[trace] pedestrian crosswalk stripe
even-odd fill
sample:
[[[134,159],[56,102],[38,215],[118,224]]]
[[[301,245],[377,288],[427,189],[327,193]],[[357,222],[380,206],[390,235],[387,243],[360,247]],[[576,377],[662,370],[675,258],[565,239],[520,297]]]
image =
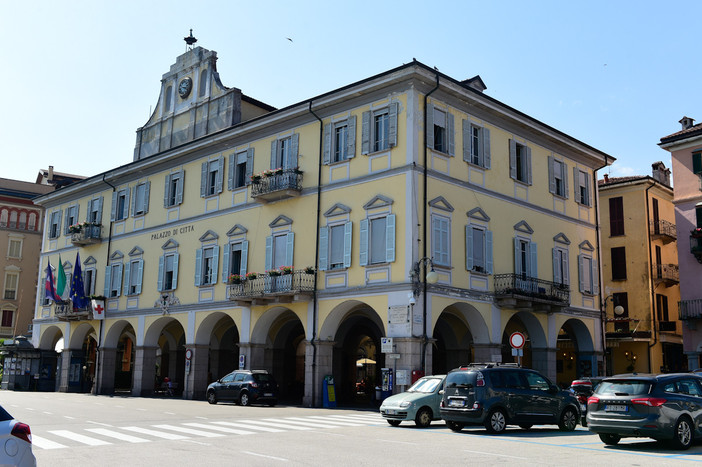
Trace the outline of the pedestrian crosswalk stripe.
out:
[[[32,442],[33,446],[43,449],[53,449],[66,448],[67,446],[36,435],[32,433]]]
[[[112,443],[102,440],[86,436],[73,432],[66,430],[50,430],[49,433],[79,442],[85,444],[93,446],[106,445],[112,444]]]
[[[355,422],[368,423],[379,423],[383,422],[384,424],[384,420],[380,417],[361,416],[349,415],[334,415],[333,418],[336,419],[342,419]]]
[[[254,434],[254,431],[239,430],[211,424],[193,423],[185,423],[185,425],[190,426],[197,428],[201,428],[219,431],[227,433],[244,435],[249,434]]]
[[[313,420],[303,418],[293,417],[289,417],[284,420],[288,423],[303,425],[318,428],[336,428],[339,426],[337,425],[323,424]]]
[[[140,443],[149,442],[149,440],[142,438],[140,438],[122,433],[113,430],[109,430],[104,428],[89,428],[85,430],[87,431],[108,437],[114,438],[132,443]]]
[[[185,433],[198,436],[207,437],[220,437],[225,435],[218,433],[212,433],[204,431],[187,428],[171,425],[162,424],[164,425],[153,425],[154,427],[169,430]]]
[[[148,435],[170,440],[180,440],[187,439],[187,437],[181,435],[159,431],[149,429],[140,427],[131,426],[129,427],[122,427],[122,429]]]
[[[293,425],[279,422],[270,422],[259,420],[244,420],[242,422],[256,425],[261,424],[259,425],[269,426],[286,429],[301,430],[308,430],[313,429],[309,427],[297,426]]]
[[[362,424],[350,422],[351,421],[333,419],[329,417],[319,416],[313,416],[309,418],[319,419],[329,423],[335,423],[336,425],[343,426],[361,426]]]
[[[212,423],[214,423],[223,425],[255,430],[267,432],[282,432],[285,430],[279,429],[266,427],[253,425],[239,422],[216,421]]]

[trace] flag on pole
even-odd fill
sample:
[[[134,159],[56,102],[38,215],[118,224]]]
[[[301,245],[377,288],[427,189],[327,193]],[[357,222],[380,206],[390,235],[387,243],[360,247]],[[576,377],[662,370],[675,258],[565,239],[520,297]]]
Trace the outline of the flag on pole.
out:
[[[59,262],[58,273],[56,283],[56,295],[62,299],[66,298],[64,294],[66,286],[66,277],[65,272],[62,260],[59,254]]]
[[[79,252],[76,253],[76,263],[74,267],[70,290],[70,299],[72,300],[74,309],[86,308],[88,301],[85,296],[85,291],[80,262]]]
[[[56,302],[60,302],[61,300],[57,295],[55,290],[53,277],[52,270],[51,266],[50,261],[46,269],[45,290],[45,297],[52,300]]]

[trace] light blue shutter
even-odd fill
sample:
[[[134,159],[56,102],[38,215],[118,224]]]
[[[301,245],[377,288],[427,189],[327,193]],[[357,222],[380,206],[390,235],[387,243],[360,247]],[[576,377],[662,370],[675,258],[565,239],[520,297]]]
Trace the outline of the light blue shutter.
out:
[[[140,259],[139,261],[138,259],[138,276],[136,284],[136,294],[141,294],[142,289],[143,277],[144,260]]]
[[[451,157],[455,155],[455,129],[454,116],[447,108],[447,125],[446,132],[448,143],[448,153]]]
[[[562,282],[561,272],[560,265],[560,261],[557,248],[552,248],[553,274],[553,279],[556,284],[561,284]]]
[[[227,189],[231,192],[234,188],[234,184],[235,170],[237,159],[237,154],[235,153],[229,156],[228,166]]]
[[[567,164],[563,163],[562,175],[563,179],[563,187],[564,192],[563,196],[567,199],[569,198],[569,192],[568,177],[569,179],[568,173],[568,169]]]
[[[222,278],[222,282],[226,284],[228,280],[231,266],[230,265],[229,255],[232,248],[232,243],[226,243],[223,248],[223,261]]]
[[[532,183],[532,176],[531,155],[531,149],[529,146],[525,146],[526,150],[526,162],[527,178],[527,182],[530,186]]]
[[[170,207],[169,206],[169,193],[170,187],[172,180],[174,174],[168,174],[165,179],[164,200],[164,208]]]
[[[491,169],[491,160],[490,137],[490,130],[487,128],[482,128],[481,131],[483,139],[483,155],[482,153],[484,167],[487,169]]]
[[[360,222],[360,241],[359,264],[362,266],[366,266],[368,263],[368,254],[369,232],[369,219],[362,219]]]
[[[150,186],[151,182],[147,181],[145,185],[145,192],[144,197],[143,212],[144,214],[148,213],[149,208],[150,190]]]
[[[289,166],[285,168],[293,168],[298,167],[299,140],[299,133],[293,134],[291,139],[292,145],[290,155],[290,161],[288,162]]]
[[[350,116],[347,122],[348,129],[347,130],[347,139],[346,143],[347,147],[347,157],[351,158],[355,157],[356,139],[356,116]]]
[[[389,104],[388,115],[388,124],[389,128],[388,135],[388,143],[389,147],[393,147],[397,146],[397,137],[398,115],[398,111],[399,105],[396,101]]]
[[[125,219],[129,217],[129,211],[128,211],[130,204],[130,193],[129,189],[125,189],[124,191],[125,199],[124,207],[122,215],[122,218]]]
[[[593,258],[591,261],[592,267],[592,292],[595,296],[599,293],[598,272],[597,264],[597,260]]]
[[[345,268],[349,268],[351,266],[352,234],[352,222],[347,222],[344,226],[344,254],[343,259]]]
[[[523,271],[521,270],[520,251],[520,244],[519,240],[516,236],[513,240],[514,240],[514,270],[515,274],[520,275]]]
[[[208,162],[203,162],[201,166],[201,181],[200,196],[202,197],[206,197],[207,195],[207,182],[208,166]]]
[[[202,260],[203,250],[204,249],[200,248],[196,250],[195,276],[194,276],[195,286],[199,286],[203,284],[201,283],[202,277]]]
[[[553,156],[548,156],[547,161],[548,159],[548,168],[549,188],[549,192],[553,194],[556,193],[556,186],[554,168],[554,160]]]
[[[178,272],[179,257],[179,253],[175,253],[174,256],[174,263],[173,280],[173,284],[172,288],[175,290],[177,288]]]
[[[294,258],[293,253],[294,255],[294,232],[288,232],[286,240],[286,266],[293,266],[294,262],[293,263]]]
[[[319,232],[319,270],[324,271],[328,269],[329,238],[329,227],[320,227]]]
[[[223,190],[224,167],[224,156],[220,156],[217,161],[218,168],[217,172],[216,179],[215,193],[221,193]]]
[[[473,258],[473,229],[470,225],[466,225],[465,229],[466,249],[466,270],[471,271],[473,268],[474,263]]]
[[[485,247],[486,259],[486,270],[487,274],[493,274],[493,232],[489,230],[486,230],[485,233],[486,249]]]
[[[324,127],[324,137],[323,160],[323,164],[327,165],[331,163],[331,124],[325,124]]]
[[[217,278],[218,274],[219,252],[219,246],[215,245],[213,249],[213,262],[212,266],[213,270],[212,277],[212,284],[216,284],[218,280]]]
[[[122,292],[122,287],[123,267],[123,263],[122,265],[121,263],[117,265],[116,271],[118,275],[119,279],[117,291],[117,296],[121,296]]]
[[[366,154],[370,153],[371,126],[371,111],[367,111],[362,113],[362,154]]]
[[[565,249],[564,253],[564,257],[563,278],[563,283],[566,285],[570,285],[569,274],[569,251]]]
[[[584,266],[585,264],[584,259],[582,254],[579,254],[578,257],[579,284],[579,290],[581,293],[585,293],[585,273]]]
[[[586,198],[585,202],[587,206],[591,206],[592,205],[591,201],[590,180],[589,176],[586,176],[585,178]]]
[[[580,203],[579,190],[579,184],[580,186],[579,177],[579,171],[577,167],[573,167],[574,189],[574,194],[576,203]]]
[[[131,207],[131,214],[132,216],[136,216],[138,207],[137,204],[137,194],[136,192],[138,185],[137,185],[131,188],[131,196],[134,202],[134,203]]]
[[[111,221],[115,221],[116,219],[116,214],[117,202],[118,192],[114,192],[112,193],[111,212]]]
[[[241,244],[242,247],[241,252],[240,276],[245,276],[247,272],[248,245],[250,243],[247,241],[243,241]]]
[[[157,287],[158,291],[163,291],[163,287],[164,267],[164,262],[165,258],[163,255],[159,257],[159,264],[157,282]]]
[[[516,143],[513,139],[509,139],[509,157],[510,177],[516,180],[517,178],[517,174],[516,151]]]
[[[464,119],[462,121],[462,135],[463,143],[462,141],[463,155],[463,160],[466,162],[471,162],[471,149],[472,143],[471,126],[468,120]]]
[[[131,262],[129,262],[128,261],[126,270],[124,272],[125,293],[125,295],[129,295],[130,291],[130,287],[131,269]]]
[[[254,160],[254,148],[248,148],[247,150],[246,175],[246,184],[250,184],[251,182],[251,178],[253,174]]]
[[[395,215],[391,214],[386,217],[386,262],[395,262]]]
[[[111,266],[107,265],[105,272],[105,281],[104,292],[104,296],[108,298],[110,297],[111,272]]]
[[[278,140],[274,139],[271,143],[270,165],[270,169],[274,169],[277,168],[277,154]]]
[[[537,263],[538,257],[537,248],[537,244],[533,242],[529,242],[530,262],[530,277],[534,278],[538,278],[538,272]]]
[[[426,135],[427,146],[433,149],[434,147],[434,104],[427,104],[427,109],[426,116],[427,114],[427,119],[425,127]]]
[[[265,270],[271,270],[273,266],[272,267],[273,257],[273,236],[266,237],[265,256]]]
[[[102,215],[103,205],[104,198],[101,196],[96,200],[97,202],[96,215],[96,223],[101,224],[102,219]]]
[[[179,177],[177,182],[176,191],[176,204],[178,205],[182,204],[183,200],[184,178],[184,171],[182,168],[179,172]]]

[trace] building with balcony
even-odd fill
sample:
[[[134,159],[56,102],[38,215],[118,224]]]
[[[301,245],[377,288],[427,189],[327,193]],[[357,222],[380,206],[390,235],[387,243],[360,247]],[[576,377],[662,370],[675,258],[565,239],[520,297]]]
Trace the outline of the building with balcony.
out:
[[[608,373],[681,371],[685,369],[682,344],[682,324],[679,319],[680,276],[677,261],[677,235],[670,172],[661,161],[652,164],[652,176],[607,177],[598,181],[601,219],[602,281],[605,300],[605,324]]]
[[[182,55],[163,77],[160,96],[151,119],[139,130],[132,162],[37,199],[48,212],[40,265],[80,255],[86,293],[105,300],[104,321],[91,314],[69,316],[43,295],[37,300],[34,342],[40,349],[51,349],[60,337],[66,342],[59,376],[61,390],[78,390],[78,380],[90,378],[99,394],[122,390],[148,396],[166,375],[190,398],[204,398],[207,383],[238,367],[269,369],[279,382],[283,399],[319,406],[324,375],[333,375],[339,404],[365,397],[356,390],[361,373],[373,387],[380,382],[381,367],[394,368],[396,390],[409,385],[412,372],[440,373],[472,361],[514,361],[508,337],[517,330],[528,337],[521,360],[565,384],[578,375],[600,374],[603,354],[596,226],[596,170],[613,162],[612,157],[488,96],[479,77],[457,80],[416,61],[278,110],[223,84],[216,70],[216,53],[196,46]],[[62,215],[101,226],[100,242],[81,244],[52,225]]]
[[[702,124],[694,125],[694,120],[684,116],[679,122],[682,126],[680,131],[661,138],[659,146],[671,153],[674,182],[674,201],[678,241],[678,254],[680,285],[680,300],[679,305],[680,317],[684,324],[682,328],[684,351],[687,356],[688,369],[702,368],[702,300]]]

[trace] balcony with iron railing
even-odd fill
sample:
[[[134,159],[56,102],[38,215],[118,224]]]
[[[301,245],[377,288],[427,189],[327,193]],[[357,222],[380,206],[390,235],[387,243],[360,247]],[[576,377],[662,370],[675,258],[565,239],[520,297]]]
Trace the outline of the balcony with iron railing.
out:
[[[289,303],[293,301],[308,299],[314,290],[314,273],[308,273],[303,270],[288,274],[274,275],[263,275],[242,280],[237,283],[227,285],[227,292],[230,300],[254,305],[274,302]]]
[[[498,274],[494,276],[494,292],[498,306],[504,306],[512,308],[529,308],[535,311],[554,312],[570,305],[570,290],[568,285],[548,281],[517,274],[511,273],[509,274]]]
[[[75,245],[88,245],[102,242],[101,233],[102,226],[100,224],[86,223],[79,224],[70,227],[71,231],[71,242]]]
[[[302,171],[296,169],[279,169],[267,171],[262,174],[256,174],[252,176],[252,187],[251,196],[258,201],[265,203],[289,198],[299,196],[302,189]]]
[[[679,283],[679,266],[675,264],[652,264],[652,273],[654,280],[656,284],[662,283],[668,287],[675,285]]]
[[[680,319],[683,320],[698,319],[702,318],[702,299],[692,299],[690,300],[681,300],[679,303],[679,307]]]
[[[62,321],[66,321],[89,320],[93,319],[93,309],[90,300],[85,308],[74,308],[71,300],[67,299],[60,302],[54,302],[53,308],[55,317]]]
[[[649,223],[651,238],[654,239],[658,239],[662,240],[664,244],[666,244],[676,240],[677,238],[676,225],[668,221],[662,220],[651,220]]]

